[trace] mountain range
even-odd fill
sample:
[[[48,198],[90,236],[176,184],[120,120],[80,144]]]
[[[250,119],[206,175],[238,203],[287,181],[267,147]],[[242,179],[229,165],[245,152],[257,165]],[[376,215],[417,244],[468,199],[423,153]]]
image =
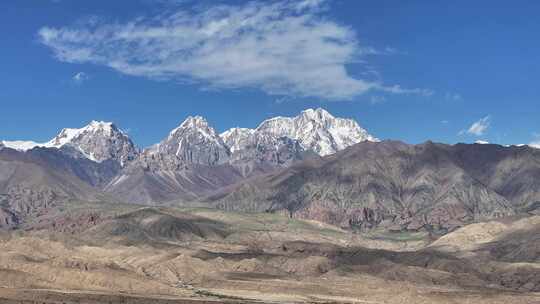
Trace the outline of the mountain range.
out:
[[[56,137],[45,143],[22,141],[0,141],[0,226],[13,227],[60,201],[73,199],[158,205],[198,204],[229,210],[281,213],[291,217],[317,220],[353,229],[368,230],[380,227],[392,230],[423,230],[444,232],[474,221],[503,217],[525,212],[536,212],[540,207],[540,151],[527,146],[505,147],[491,144],[449,145],[428,142],[417,146],[395,141],[380,141],[351,119],[337,118],[321,108],[305,110],[295,117],[276,117],[263,121],[256,129],[234,128],[220,134],[201,116],[190,116],[158,143],[145,149],[138,149],[128,135],[112,123],[93,121],[81,129],[63,129]]]
[[[391,230],[428,231],[447,232],[471,222],[510,216],[520,213],[538,213],[540,209],[540,151],[526,146],[507,147],[487,144],[464,144],[450,145],[428,142],[417,145],[410,145],[396,141],[362,142],[327,157],[296,163],[290,167],[248,179],[232,187],[226,188],[209,199],[219,208],[229,210],[246,210],[256,212],[282,212],[291,217],[316,220],[354,229],[365,230],[382,227]]]

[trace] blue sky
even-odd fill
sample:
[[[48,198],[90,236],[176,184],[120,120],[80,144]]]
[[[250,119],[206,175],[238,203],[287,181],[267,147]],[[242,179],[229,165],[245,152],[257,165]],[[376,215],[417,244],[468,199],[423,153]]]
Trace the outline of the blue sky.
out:
[[[335,115],[354,118],[373,135],[383,139],[397,139],[412,143],[428,140],[451,143],[481,140],[503,144],[531,143],[539,140],[540,92],[538,77],[540,70],[540,42],[538,38],[540,1],[404,1],[369,0],[229,1],[149,0],[103,1],[30,0],[0,2],[1,37],[0,62],[0,139],[46,141],[64,127],[80,127],[94,119],[112,121],[127,131],[138,145],[147,146],[160,140],[189,115],[203,115],[219,132],[231,127],[254,127],[265,118],[279,115],[292,116],[306,108],[323,107]]]

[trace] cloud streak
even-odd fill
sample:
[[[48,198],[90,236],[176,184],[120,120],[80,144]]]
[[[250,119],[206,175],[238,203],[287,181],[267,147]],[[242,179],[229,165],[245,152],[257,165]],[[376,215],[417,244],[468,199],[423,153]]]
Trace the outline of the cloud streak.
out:
[[[350,64],[363,62],[365,57],[376,53],[372,47],[360,45],[355,32],[350,28],[327,19],[324,15],[326,5],[324,0],[305,0],[299,1],[265,2],[250,2],[242,6],[219,5],[197,12],[180,10],[159,16],[140,18],[124,23],[91,22],[70,27],[43,27],[38,31],[39,40],[52,50],[57,60],[73,63],[90,63],[107,66],[124,74],[147,77],[152,79],[196,83],[208,88],[258,88],[269,94],[299,97],[315,97],[333,100],[349,100],[370,90],[380,90],[393,94],[408,94],[431,95],[430,91],[419,89],[405,89],[398,86],[387,87],[378,82],[352,77],[346,67]]]
[[[75,84],[81,84],[89,78],[87,74],[83,72],[77,72],[72,78],[72,79]]]
[[[403,88],[399,85],[388,86],[378,85],[377,84],[377,89],[378,89],[385,92],[395,94],[416,95],[420,95],[425,97],[429,97],[433,95],[434,91],[427,89],[423,89],[417,88],[411,89]]]
[[[464,134],[465,133],[470,135],[479,136],[483,136],[490,126],[491,122],[491,119],[489,115],[485,117],[480,119],[472,124],[466,131],[464,130],[460,132],[460,134]]]

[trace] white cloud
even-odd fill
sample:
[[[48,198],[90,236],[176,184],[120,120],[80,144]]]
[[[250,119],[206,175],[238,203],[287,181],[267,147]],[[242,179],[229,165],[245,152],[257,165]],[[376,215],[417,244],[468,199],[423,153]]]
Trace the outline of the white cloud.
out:
[[[490,127],[491,119],[489,115],[485,117],[480,119],[472,124],[467,130],[462,130],[459,135],[466,134],[477,136],[482,136],[487,130]]]
[[[394,94],[417,95],[428,97],[432,96],[434,93],[434,91],[427,89],[422,89],[418,88],[410,89],[403,88],[399,85],[387,86],[378,85],[380,86],[377,86],[378,89],[386,92]]]
[[[89,78],[87,74],[83,72],[77,72],[72,78],[73,82],[75,82],[77,84],[81,84]]]
[[[333,100],[347,100],[371,90],[382,90],[390,93],[430,95],[428,90],[414,89],[404,89],[399,86],[386,87],[377,81],[356,78],[350,75],[346,67],[353,63],[365,63],[364,57],[373,53],[372,48],[360,44],[352,28],[333,22],[324,16],[326,0],[304,0],[298,1],[250,2],[242,6],[217,5],[201,11],[178,11],[150,18],[138,18],[125,23],[107,23],[103,21],[59,28],[43,27],[38,33],[41,42],[50,48],[59,60],[72,63],[91,63],[108,66],[124,74],[147,77],[152,79],[196,82],[209,88],[258,88],[270,94],[300,97],[315,97]]]
[[[296,5],[296,9],[299,11],[310,8],[315,8],[317,9],[321,7],[326,0],[301,0],[303,1],[299,1]]]
[[[461,95],[457,93],[446,92],[445,97],[446,100],[451,101],[461,101],[463,99]]]
[[[403,53],[394,48],[388,47],[383,48],[385,49],[377,49],[373,47],[364,47],[359,50],[365,55],[388,55],[401,54]]]
[[[387,99],[383,96],[382,96],[375,95],[370,97],[370,103],[373,104],[377,104],[384,103],[386,100]]]

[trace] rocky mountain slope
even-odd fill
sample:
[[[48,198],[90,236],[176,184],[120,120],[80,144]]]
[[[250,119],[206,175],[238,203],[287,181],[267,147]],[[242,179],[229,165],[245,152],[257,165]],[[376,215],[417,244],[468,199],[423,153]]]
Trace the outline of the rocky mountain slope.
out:
[[[199,116],[191,117],[190,115],[181,125],[170,132],[169,136],[156,145],[151,147],[145,151],[146,154],[157,157],[174,156],[183,164],[195,164],[211,166],[225,163],[229,160],[230,150],[216,132],[203,117]]]
[[[110,160],[103,163],[98,163],[85,159],[77,159],[69,157],[59,150],[44,148],[35,148],[26,152],[22,152],[7,148],[0,150],[0,227],[16,227],[26,219],[45,212],[57,203],[76,198],[91,201],[105,200],[105,196],[98,190],[107,183],[120,169],[118,164]]]
[[[538,212],[539,203],[537,199],[540,189],[538,160],[540,160],[540,151],[526,147],[506,147],[495,145],[461,144],[453,146],[428,142],[420,145],[408,145],[400,142],[387,141],[360,143],[345,150],[319,160],[310,160],[270,174],[250,179],[210,198],[220,209],[283,212],[292,217],[313,219],[356,229],[370,229],[382,227],[392,230],[411,230],[450,231],[469,222],[512,215],[518,212]]]
[[[272,133],[242,128],[234,128],[225,132],[220,135],[231,151],[231,156],[230,163],[240,163],[253,162],[261,164],[269,164],[277,166],[286,166],[291,164],[295,161],[303,158],[306,151],[299,141],[285,136],[278,136]]]
[[[143,151],[135,160],[131,162],[105,187],[106,191],[125,201],[137,203],[156,203],[175,200],[196,200],[200,194],[215,190],[241,179],[243,177],[228,163],[230,156],[230,150],[216,132],[205,119],[199,116],[189,117],[178,127],[171,131],[169,135],[159,143]]]
[[[237,182],[247,177],[269,172],[279,168],[288,166],[311,155],[310,150],[306,151],[298,140],[270,132],[244,129],[233,129],[218,135],[216,131],[202,116],[189,117],[159,143],[145,150],[114,179],[104,190],[126,201],[142,203],[151,203],[175,200],[194,200]]]

